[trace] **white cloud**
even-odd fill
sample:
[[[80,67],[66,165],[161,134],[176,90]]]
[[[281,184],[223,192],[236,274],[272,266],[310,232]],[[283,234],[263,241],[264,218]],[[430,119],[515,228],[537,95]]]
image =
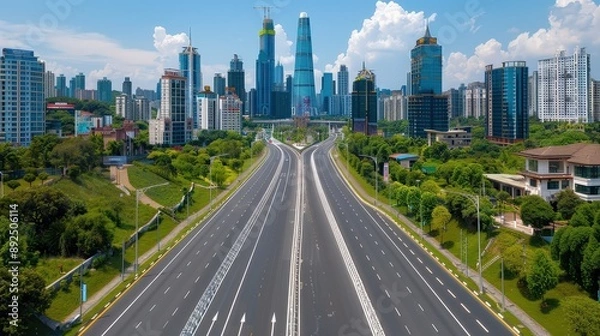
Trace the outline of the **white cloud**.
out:
[[[408,11],[394,1],[386,2],[378,1],[373,15],[369,18],[364,20],[361,28],[351,32],[346,51],[338,55],[334,63],[325,65],[325,72],[337,72],[341,64],[347,65],[351,73],[358,71],[363,61],[372,64],[391,55],[396,58],[400,57],[412,47],[416,38],[424,33],[426,15],[422,12]],[[435,20],[435,14],[426,19]]]
[[[571,52],[577,46],[586,47],[590,53],[600,52],[600,35],[596,32],[600,31],[600,6],[591,0],[556,0],[555,4],[551,9],[548,19],[548,27],[539,29],[533,33],[527,32],[520,33],[504,47],[501,43],[493,39],[477,46],[473,54],[469,56],[459,52],[451,53],[444,70],[445,74],[446,87],[457,86],[460,82],[482,81],[486,64],[493,64],[498,67],[502,61],[511,60],[526,60],[530,69],[537,69],[537,60],[550,57],[558,50],[563,49]]]
[[[276,24],[274,28],[275,28],[275,57],[276,61],[279,61],[289,72],[289,69],[293,69],[295,57],[292,48],[293,42],[289,39],[287,34],[285,30],[281,24]]]

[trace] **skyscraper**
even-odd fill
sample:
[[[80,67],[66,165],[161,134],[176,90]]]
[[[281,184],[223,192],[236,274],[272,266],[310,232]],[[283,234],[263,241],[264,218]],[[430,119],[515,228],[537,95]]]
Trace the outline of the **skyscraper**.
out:
[[[259,33],[259,38],[260,44],[258,57],[256,61],[256,67],[257,113],[258,115],[267,116],[271,115],[271,107],[270,103],[271,97],[271,93],[274,81],[274,72],[275,62],[274,58],[275,54],[275,33],[273,20],[266,15],[264,16],[262,28]]]
[[[333,74],[329,72],[324,72],[321,81],[321,96],[320,94],[321,102],[321,111],[326,114],[331,114],[332,97],[334,92],[333,83],[334,83],[333,78]]]
[[[560,121],[579,122],[586,123],[590,121],[589,93],[590,91],[590,57],[585,48],[577,48],[572,55],[567,55],[564,50],[559,51],[553,58],[546,59],[538,61],[538,116],[541,121]]]
[[[66,78],[64,74],[60,74],[56,79],[56,93],[57,97],[67,97],[68,93],[66,83]]]
[[[448,112],[448,102],[447,97],[441,95],[442,85],[442,47],[437,44],[437,38],[431,36],[428,24],[424,36],[418,39],[415,46],[411,51],[411,69],[409,81],[411,94],[408,98],[408,106],[409,136],[425,138],[426,134],[425,129],[441,131],[447,131],[449,123]]]
[[[213,130],[217,129],[217,114],[218,106],[217,102],[218,98],[217,94],[215,92],[211,91],[209,86],[205,86],[203,91],[199,93],[196,99],[197,101],[197,113],[198,115],[199,129],[204,130]]]
[[[104,102],[111,103],[112,101],[112,82],[104,76],[103,79],[99,79],[97,82],[97,100]]]
[[[122,93],[127,94],[131,99],[132,97],[132,83],[130,79],[130,77],[125,77],[123,82],[122,85]]]
[[[122,117],[126,120],[134,120],[133,107],[131,97],[125,93],[121,93],[121,94],[115,97],[115,115]]]
[[[444,92],[444,94],[448,100],[448,114],[449,118],[465,117],[465,112],[464,108],[465,104],[465,94],[467,87],[463,84],[461,84],[458,89],[452,88]]]
[[[222,96],[219,96],[218,103],[218,129],[220,130],[233,131],[241,134],[241,123],[242,115],[241,111],[242,103],[238,96],[233,92],[227,89],[226,90],[226,94]]]
[[[193,119],[194,130],[197,128],[197,119],[192,111],[196,111],[196,101],[195,97],[202,87],[201,58],[200,54],[197,52],[197,48],[192,47],[191,33],[190,32],[189,45],[183,48],[183,50],[179,55],[179,68],[182,76],[186,78],[186,82],[187,86],[185,100],[186,98],[185,110],[186,116]]]
[[[81,72],[75,76],[75,89],[74,93],[78,92],[76,91],[79,90],[85,90],[86,88],[86,86],[85,75]]]
[[[366,69],[363,62],[363,68],[358,74],[353,83],[352,100],[352,132],[363,132],[367,135],[377,135],[377,94],[375,88],[375,76],[372,71]]]
[[[313,61],[310,22],[307,12],[302,12],[299,17],[294,70],[292,94],[292,116],[317,115],[317,104],[315,91]]]
[[[467,85],[467,89],[465,92],[465,117],[470,117],[479,118],[485,114],[485,110],[486,94],[485,84],[481,82],[473,82]]]
[[[43,135],[45,131],[45,113],[44,80],[45,64],[37,59],[33,51],[17,49],[4,48],[0,57],[0,116],[0,142],[6,142],[22,146],[29,146],[33,137],[39,135]]]
[[[239,58],[237,54],[233,54],[233,58],[230,62],[230,68],[227,74],[227,86],[235,92],[238,96],[242,102],[242,111],[245,111],[246,107],[246,101],[245,78],[245,74],[243,66],[243,61]]]
[[[538,102],[539,80],[538,71],[533,71],[531,76],[529,76],[528,81],[528,97],[529,95],[528,104],[528,115],[531,117],[538,117],[539,104]]]
[[[55,78],[55,76],[53,72],[48,70],[44,74],[43,78],[44,82],[44,94],[45,98],[56,97]]]
[[[280,91],[285,89],[284,76],[284,69],[283,65],[279,62],[278,62],[274,70],[274,85],[276,89]]]
[[[342,64],[337,74],[337,86],[338,84],[337,93],[339,95],[347,95],[349,92],[349,75],[348,70],[346,65]]]
[[[150,104],[148,99],[144,96],[136,96],[133,100],[132,106],[133,108],[133,116],[134,120],[142,120],[146,121],[150,119]]]
[[[485,131],[487,139],[493,142],[505,144],[518,142],[527,139],[529,134],[528,113],[528,68],[524,61],[511,61],[502,63],[502,68],[494,69],[492,65],[486,66],[485,75],[485,82],[487,98],[485,107],[486,115]]]
[[[214,92],[218,95],[224,95],[225,93],[226,81],[224,77],[223,77],[221,73],[215,73],[213,80],[213,82]]]
[[[193,118],[187,115],[186,104],[187,100],[186,94],[189,89],[186,78],[176,69],[165,69],[164,74],[161,78],[161,93],[162,95],[160,109],[156,119],[151,119],[149,125],[149,138],[150,144],[182,145],[191,140],[193,125]]]
[[[592,111],[593,121],[596,122],[600,122],[600,81],[596,80],[591,80],[590,97],[591,95],[590,103]]]

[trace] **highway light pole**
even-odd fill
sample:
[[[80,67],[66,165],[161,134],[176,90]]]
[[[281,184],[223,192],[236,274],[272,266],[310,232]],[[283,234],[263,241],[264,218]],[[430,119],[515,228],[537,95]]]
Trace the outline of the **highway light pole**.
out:
[[[210,157],[209,170],[209,179],[211,183],[211,186],[209,186],[209,191],[210,199],[209,204],[210,202],[210,207],[209,211],[212,211],[212,164],[214,160],[215,159],[219,157],[226,156],[230,154],[221,154],[219,155],[212,156]]]
[[[139,266],[138,263],[138,251],[139,229],[139,200],[140,194],[141,194],[150,189],[155,187],[164,186],[169,184],[169,182],[165,182],[165,183],[149,186],[141,189],[136,189],[136,216],[135,214],[136,221],[135,219],[136,224],[135,241],[135,255],[134,270],[136,277],[137,275]]]
[[[377,176],[378,172],[378,160],[376,156],[364,155],[360,155],[358,156],[369,158],[374,161],[375,167],[375,185],[376,189],[375,202],[375,206],[377,206],[378,196],[378,180]]]
[[[481,254],[481,233],[480,210],[480,199],[479,195],[472,195],[464,193],[454,191],[444,190],[447,192],[457,194],[467,198],[476,206],[477,212],[477,220],[478,242],[478,260],[479,282],[479,290],[482,295],[483,293],[483,279],[482,275]],[[467,267],[468,269],[468,264]]]

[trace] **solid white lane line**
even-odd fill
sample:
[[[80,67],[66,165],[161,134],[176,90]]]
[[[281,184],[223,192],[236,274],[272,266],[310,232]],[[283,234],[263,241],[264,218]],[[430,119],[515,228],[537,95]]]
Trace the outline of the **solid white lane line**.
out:
[[[447,288],[448,293],[455,299],[456,299],[456,297],[453,293],[453,292],[448,289]]]
[[[476,321],[481,327],[482,328],[484,329],[486,333],[489,333],[489,331],[477,318]]]
[[[471,313],[469,309],[462,303],[461,304],[461,305],[466,312]]]

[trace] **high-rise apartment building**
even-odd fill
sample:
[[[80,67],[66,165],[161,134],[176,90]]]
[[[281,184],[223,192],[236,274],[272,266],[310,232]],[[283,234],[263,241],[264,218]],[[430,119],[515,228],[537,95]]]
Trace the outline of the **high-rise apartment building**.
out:
[[[97,100],[108,103],[112,103],[112,84],[111,80],[107,79],[107,77],[103,77],[103,78],[98,80],[97,83]]]
[[[215,73],[213,80],[213,82],[214,92],[218,95],[224,95],[225,93],[226,84],[226,80],[222,75],[221,73]]]
[[[128,95],[123,93],[115,97],[115,114],[127,120],[134,120],[134,115],[132,105],[132,98]]]
[[[367,135],[377,135],[377,93],[375,87],[375,76],[373,72],[365,68],[364,62],[363,67],[353,82],[352,101],[352,131],[365,133]]]
[[[247,104],[246,103],[247,99],[246,95],[245,82],[245,72],[243,66],[243,61],[239,58],[237,54],[234,54],[232,59],[230,62],[230,66],[229,70],[227,74],[227,87],[234,90],[235,94],[239,97],[242,102],[242,108],[243,114],[246,109]],[[250,114],[251,116],[254,114]]]
[[[454,118],[461,117],[465,116],[465,95],[467,88],[464,84],[461,84],[458,89],[452,88],[444,92],[444,94],[447,98],[448,102],[448,115],[450,119]]]
[[[241,134],[241,120],[242,112],[241,114],[242,103],[238,96],[232,91],[226,90],[226,94],[222,96],[219,96],[218,107],[218,123],[219,125],[218,129],[228,131],[233,131]]]
[[[3,48],[0,58],[0,142],[6,142],[21,146],[29,146],[33,137],[45,134],[45,118],[46,110],[44,92],[44,80],[45,64],[36,57],[33,51],[16,49]]]
[[[349,93],[349,74],[348,69],[346,65],[342,64],[337,74],[337,94],[340,95],[348,95]]]
[[[528,77],[528,97],[529,95],[528,104],[528,115],[531,117],[538,117],[539,103],[538,98],[539,82],[538,71],[533,71],[531,76]]]
[[[45,98],[47,98],[56,97],[55,76],[54,72],[47,70],[44,74],[43,78],[44,84],[44,94]]]
[[[274,83],[275,53],[275,33],[273,20],[267,16],[264,16],[262,28],[259,32],[259,38],[260,44],[258,57],[256,61],[256,101],[257,105],[256,110],[256,114],[263,116],[271,116],[271,106],[270,102],[271,98],[271,93]]]
[[[148,99],[146,97],[142,96],[135,96],[133,100],[133,116],[134,120],[139,120],[148,121],[150,118],[150,103]]]
[[[485,74],[486,98],[486,103],[485,107],[486,115],[485,131],[487,139],[495,143],[508,144],[522,141],[528,138],[529,133],[528,112],[528,68],[525,61],[510,61],[502,63],[502,67],[494,69],[492,65],[486,66]]]
[[[179,69],[181,74],[186,80],[187,85],[185,99],[186,99],[185,108],[185,115],[193,120],[194,128],[197,128],[197,120],[193,111],[196,111],[196,101],[195,96],[201,91],[202,87],[201,57],[196,48],[192,47],[192,40],[190,35],[189,41],[189,45],[183,48],[183,50],[179,55]]]
[[[585,48],[576,48],[575,52],[571,55],[567,55],[564,50],[559,51],[553,58],[538,60],[538,117],[542,122],[547,121],[563,121],[587,123],[591,121],[590,114],[589,100],[590,84],[590,57]]]
[[[203,91],[198,94],[197,99],[197,110],[199,125],[199,130],[213,130],[217,129],[217,125],[218,95],[214,92],[213,92],[209,86],[205,86]]]
[[[590,91],[590,98],[591,96],[590,102],[592,113],[591,113],[593,117],[593,122],[600,122],[600,81],[598,80],[591,80]]]
[[[442,47],[437,44],[437,38],[431,36],[429,26],[427,26],[424,36],[418,39],[415,46],[411,51],[410,94],[408,101],[409,137],[415,137],[426,138],[427,134],[425,130],[447,131],[449,123],[448,110],[448,98],[442,95]]]
[[[131,99],[132,95],[132,83],[130,79],[130,77],[125,77],[123,82],[122,85],[122,93],[127,94]]]
[[[486,94],[485,83],[481,82],[473,82],[468,84],[467,88],[465,92],[465,117],[470,117],[479,118],[485,115]]]
[[[68,92],[66,82],[66,78],[64,74],[60,74],[56,79],[56,93],[57,97],[66,97],[68,96]]]
[[[150,139],[150,144],[179,145],[183,145],[191,140],[193,127],[193,118],[188,115],[186,109],[188,100],[186,99],[186,95],[189,90],[186,79],[180,71],[176,69],[165,69],[164,74],[161,78],[161,103],[159,112],[156,119],[151,119],[149,127]]]
[[[306,12],[302,12],[299,17],[294,70],[292,94],[292,116],[313,116],[317,115],[317,111],[318,104],[315,91],[313,59],[310,20]]]
[[[383,116],[384,120],[390,121],[394,121],[403,120],[407,119],[407,110],[408,98],[406,95],[406,86],[403,86],[403,89],[399,90],[392,91],[390,96],[383,99]]]

